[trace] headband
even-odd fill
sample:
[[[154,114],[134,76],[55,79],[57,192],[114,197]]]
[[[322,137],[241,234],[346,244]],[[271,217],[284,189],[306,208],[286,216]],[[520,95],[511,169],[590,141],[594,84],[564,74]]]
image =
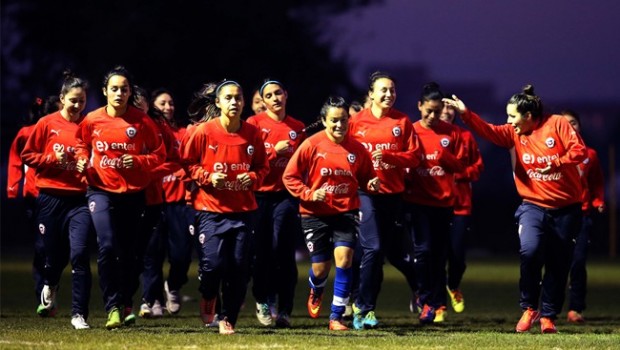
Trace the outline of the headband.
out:
[[[262,98],[263,94],[263,91],[266,86],[270,84],[276,84],[283,88],[283,84],[280,82],[276,80],[269,80],[262,84],[262,85],[259,90],[259,93]]]
[[[224,81],[218,85],[215,91],[215,95],[216,97],[218,96],[221,89],[223,87],[226,85],[230,85],[231,84],[235,85],[240,88],[241,88],[240,84],[235,81],[231,80],[226,80]]]

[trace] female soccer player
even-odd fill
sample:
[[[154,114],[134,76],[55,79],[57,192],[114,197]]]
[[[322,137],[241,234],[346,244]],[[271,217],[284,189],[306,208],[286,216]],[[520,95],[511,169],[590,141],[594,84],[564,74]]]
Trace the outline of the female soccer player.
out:
[[[418,102],[418,108],[421,116],[420,120],[414,123],[414,130],[418,137],[422,154],[422,161],[419,167],[409,169],[404,197],[407,222],[414,245],[414,262],[418,287],[417,292],[421,309],[419,321],[424,324],[433,322],[440,306],[445,303],[445,270],[450,223],[452,219],[454,202],[454,174],[463,171],[464,167],[461,160],[463,154],[458,131],[455,127],[440,120],[443,107],[443,94],[436,83],[432,82],[425,85]]]
[[[181,171],[179,145],[171,128],[169,118],[173,118],[174,106],[171,94],[165,90],[157,90],[152,93],[151,98],[147,98],[148,114],[154,120],[166,149],[166,161],[151,171],[150,175],[152,180],[151,184],[145,189],[146,199],[146,206],[143,218],[142,236],[139,245],[144,246],[142,279],[143,285],[142,304],[140,308],[140,317],[163,317],[164,290],[165,284],[163,276],[163,263],[167,245],[168,235],[164,226],[166,222],[163,213],[165,206],[164,178],[177,171]],[[186,274],[191,256],[189,225],[182,225],[182,231],[187,237],[182,235],[174,241],[183,246],[183,240],[188,243],[185,251],[181,252],[183,261],[187,261],[185,269]],[[180,295],[172,295],[166,302],[170,301],[170,313],[177,313],[179,309]],[[179,197],[184,200],[184,187],[181,183]],[[172,217],[180,222],[185,218],[179,215]],[[171,265],[171,269],[178,268],[177,259]],[[154,104],[159,97],[159,106]]]
[[[586,264],[590,242],[592,226],[592,219],[590,214],[593,212],[603,213],[605,211],[604,194],[604,182],[603,173],[597,153],[594,149],[586,146],[587,157],[579,166],[582,172],[583,185],[582,210],[583,214],[582,225],[577,238],[575,249],[570,272],[569,291],[569,301],[567,317],[568,322],[580,324],[586,322],[582,314],[586,307],[585,299],[587,290],[587,275]],[[581,124],[579,115],[575,112],[570,110],[561,111],[561,115],[566,118],[576,131],[581,135]]]
[[[542,102],[531,85],[527,85],[521,93],[514,94],[508,101],[506,111],[508,116],[506,125],[490,125],[466,107],[465,103],[453,95],[453,99],[445,98],[444,102],[456,108],[465,124],[481,136],[502,147],[511,149],[513,157],[513,171],[516,187],[523,200],[515,214],[519,227],[521,265],[520,270],[520,303],[523,313],[516,327],[516,332],[527,332],[540,317],[541,333],[556,333],[555,319],[561,310],[565,295],[565,289],[574,248],[573,240],[577,237],[582,221],[581,204],[582,190],[580,173],[577,166],[586,158],[586,148],[579,135],[565,118],[557,115],[544,115]],[[542,304],[539,312],[539,298]]]
[[[131,303],[131,281],[136,269],[136,237],[145,203],[144,190],[150,183],[150,177],[146,175],[165,160],[166,152],[156,125],[147,115],[131,105],[129,101],[132,95],[131,75],[123,66],[117,66],[104,76],[103,92],[107,99],[107,105],[88,114],[80,124],[77,134],[78,141],[76,148],[77,170],[85,175],[88,182],[87,199],[99,245],[98,268],[105,309],[108,314],[106,328],[113,329],[122,326],[121,313],[130,313]],[[129,318],[127,322],[135,322],[135,318]]]
[[[300,199],[300,211],[303,231],[312,262],[309,274],[310,293],[307,304],[309,314],[313,318],[319,317],[324,288],[331,266],[332,254],[335,261],[336,271],[329,326],[329,330],[342,331],[348,329],[342,319],[349,298],[351,283],[351,268],[354,249],[359,231],[359,208],[360,202],[357,190],[359,187],[376,192],[379,188],[380,182],[373,168],[370,156],[361,144],[348,135],[349,122],[348,107],[342,97],[330,97],[319,112],[326,131],[315,134],[302,143],[290,160],[283,174],[283,181],[288,191],[294,196]]]
[[[94,243],[92,222],[84,196],[86,192],[86,186],[76,170],[76,160],[74,151],[77,141],[75,136],[86,102],[87,83],[66,70],[64,81],[60,92],[61,110],[46,116],[39,120],[33,129],[22,153],[22,162],[35,169],[36,185],[40,191],[37,199],[36,222],[45,248],[44,283],[38,313],[42,314],[55,309],[58,284],[69,257],[72,268],[72,316],[71,323],[75,329],[90,329],[88,322],[90,293],[92,281],[89,255],[90,243]]]
[[[458,313],[463,312],[465,307],[464,297],[459,287],[466,269],[466,237],[471,228],[472,200],[472,182],[477,181],[484,166],[477,143],[470,131],[455,125],[456,111],[451,105],[445,104],[440,117],[442,121],[451,124],[457,128],[464,152],[462,157],[465,167],[464,171],[454,174],[455,186],[455,193],[454,214],[450,229],[448,259],[447,278],[446,288],[454,311]],[[446,299],[440,308],[443,312],[447,301]]]
[[[261,324],[268,326],[272,324],[271,307],[270,302],[278,304],[277,316],[275,326],[287,328],[291,327],[289,316],[293,309],[294,293],[298,274],[295,257],[295,245],[301,234],[301,225],[298,212],[298,203],[286,190],[282,182],[282,174],[290,158],[301,143],[305,139],[304,124],[286,113],[286,105],[288,94],[283,84],[276,80],[266,79],[258,91],[267,110],[250,118],[246,121],[261,130],[261,136],[265,145],[270,167],[269,172],[255,194],[258,206],[254,235],[253,293],[256,300],[256,315]]]
[[[9,152],[7,171],[7,198],[11,199],[15,199],[19,197],[21,187],[26,223],[26,230],[28,235],[32,235],[34,243],[34,252],[32,264],[32,273],[35,284],[34,288],[36,305],[40,305],[40,299],[44,284],[43,277],[43,273],[45,262],[45,251],[42,239],[37,227],[34,224],[34,216],[38,191],[35,185],[35,170],[27,166],[22,162],[21,155],[27,140],[31,133],[36,123],[42,116],[52,113],[54,111],[44,112],[44,102],[42,98],[36,97],[29,109],[28,117],[24,119],[25,125],[19,130],[10,147]],[[37,307],[37,312],[41,317],[54,316],[57,309],[41,309]]]
[[[257,208],[254,192],[259,187],[269,168],[264,146],[258,129],[240,119],[243,110],[244,100],[241,86],[236,81],[226,80],[218,85],[215,92],[215,104],[220,110],[220,116],[195,127],[183,149],[183,160],[188,166],[188,173],[198,186],[197,192],[193,197],[194,208],[199,212],[197,220],[199,239],[202,252],[199,263],[200,268],[201,313],[205,326],[213,322],[217,297],[221,287],[223,304],[219,324],[220,334],[233,334],[239,311],[245,297],[249,271],[249,260],[252,211]]]
[[[406,232],[402,229],[402,194],[405,188],[404,181],[405,168],[415,168],[420,162],[417,139],[412,124],[407,115],[393,108],[397,96],[395,80],[385,72],[375,72],[370,75],[368,93],[372,105],[351,118],[349,134],[363,145],[373,160],[373,167],[382,183],[378,192],[370,194],[363,190],[359,191],[361,220],[359,242],[362,249],[359,276],[359,291],[355,302],[353,324],[355,329],[374,328],[379,324],[375,314],[376,303],[383,278],[384,256],[404,275],[412,291],[416,290],[413,261],[407,258],[412,248],[404,245]]]

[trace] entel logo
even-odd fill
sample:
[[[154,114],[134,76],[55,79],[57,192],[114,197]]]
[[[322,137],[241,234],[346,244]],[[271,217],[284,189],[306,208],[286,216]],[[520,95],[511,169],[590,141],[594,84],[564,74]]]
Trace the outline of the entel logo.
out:
[[[227,163],[223,163],[218,162],[214,163],[213,168],[214,172],[222,172],[226,173],[228,171],[228,167]]]
[[[522,156],[522,162],[525,164],[533,164],[535,160],[535,159],[534,155],[526,153],[525,152]]]

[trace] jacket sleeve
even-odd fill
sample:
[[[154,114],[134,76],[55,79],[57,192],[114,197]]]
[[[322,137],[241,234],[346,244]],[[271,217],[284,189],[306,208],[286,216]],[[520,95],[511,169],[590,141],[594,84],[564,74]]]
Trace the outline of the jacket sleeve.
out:
[[[411,122],[406,120],[404,129],[404,134],[407,135],[405,141],[405,150],[396,152],[386,151],[383,155],[383,162],[403,168],[414,168],[418,167],[421,161],[419,141],[416,133]]]
[[[282,179],[284,184],[287,189],[293,196],[298,198],[303,201],[311,201],[313,192],[304,182],[304,178],[308,177],[307,171],[308,163],[311,159],[312,147],[311,143],[307,140],[305,140],[296,151],[290,159],[283,173]]]
[[[461,138],[468,154],[467,157],[467,163],[465,167],[464,171],[455,174],[455,180],[459,181],[468,182],[478,181],[480,174],[483,171],[484,167],[483,161],[476,141],[471,133],[466,131],[461,133]]]
[[[21,155],[22,161],[30,167],[40,169],[53,166],[59,163],[58,162],[54,153],[45,153],[47,129],[43,122],[40,120],[34,127],[30,135],[27,140]]]
[[[461,118],[466,125],[480,136],[501,147],[510,148],[514,147],[514,141],[513,137],[514,133],[512,126],[508,125],[493,125],[488,123],[483,120],[476,114],[472,111],[468,110],[461,114]]]
[[[598,208],[604,205],[604,180],[603,173],[598,156],[596,152],[592,152],[590,162],[590,170],[586,179],[588,188],[590,192],[590,202],[594,208]]]
[[[136,168],[147,171],[151,171],[164,162],[166,158],[166,148],[162,139],[161,133],[155,123],[147,117],[143,119],[143,129],[145,132],[145,139],[143,140],[145,147],[145,152],[135,156]]]
[[[208,140],[206,135],[198,130],[193,130],[190,134],[189,129],[182,142],[182,152],[181,161],[186,171],[186,174],[199,185],[204,186],[211,184],[210,177],[210,172],[202,167],[202,154],[207,148]]]
[[[262,184],[263,181],[269,172],[269,162],[261,135],[259,130],[255,133],[254,144],[254,152],[252,160],[252,169],[248,174],[253,181],[252,186],[253,190],[258,190]]]
[[[9,155],[7,173],[7,198],[17,198],[20,187],[20,182],[24,176],[24,170],[22,160],[20,155],[26,141],[20,130],[13,141],[9,151]]]
[[[556,120],[556,130],[565,148],[566,152],[552,162],[555,167],[559,167],[562,165],[573,165],[578,166],[587,156],[586,146],[580,136],[565,118],[559,117]]]

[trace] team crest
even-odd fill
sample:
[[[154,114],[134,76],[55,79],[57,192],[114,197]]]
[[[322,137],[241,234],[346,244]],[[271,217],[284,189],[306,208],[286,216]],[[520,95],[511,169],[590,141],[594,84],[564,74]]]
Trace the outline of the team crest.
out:
[[[347,159],[349,162],[349,163],[353,164],[355,162],[356,158],[355,154],[349,153],[347,157]]]
[[[194,236],[195,232],[195,228],[194,225],[189,225],[189,232],[191,236]]]
[[[131,138],[135,137],[137,133],[137,129],[133,127],[128,127],[126,130],[126,135],[130,138]]]
[[[307,245],[308,251],[312,253],[314,251],[314,247],[312,242],[308,242]]]
[[[200,234],[198,239],[200,244],[203,245],[205,241],[206,237],[207,236],[203,233]]]
[[[440,141],[441,146],[444,147],[444,148],[449,146],[450,144],[450,140],[447,138],[442,138]]]
[[[41,223],[40,223],[38,227],[41,234],[42,235],[44,235],[46,230],[45,225]]]
[[[402,134],[400,133],[402,132],[400,127],[398,126],[397,126],[393,128],[392,131],[393,136],[398,137]]]
[[[550,137],[545,140],[545,144],[546,144],[548,148],[553,148],[555,146],[555,142],[554,138]]]
[[[254,146],[252,145],[248,145],[247,150],[248,155],[253,155],[254,151]]]
[[[293,130],[289,131],[289,136],[291,140],[295,140],[297,138],[298,134]]]
[[[90,202],[88,208],[89,206],[89,211],[92,212],[94,212],[95,211],[96,203],[97,202],[94,201]]]

